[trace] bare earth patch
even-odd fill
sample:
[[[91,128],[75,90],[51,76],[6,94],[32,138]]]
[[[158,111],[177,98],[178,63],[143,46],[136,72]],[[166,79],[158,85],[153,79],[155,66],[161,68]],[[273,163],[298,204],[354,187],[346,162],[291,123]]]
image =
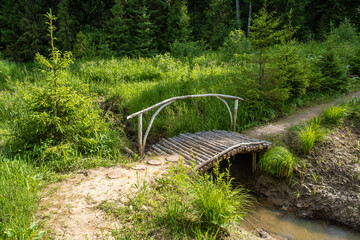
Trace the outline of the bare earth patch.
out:
[[[43,196],[40,205],[38,214],[39,218],[46,218],[45,227],[51,231],[51,237],[58,239],[112,239],[111,232],[111,227],[115,226],[116,222],[108,219],[103,211],[98,208],[99,204],[103,201],[110,201],[121,200],[126,201],[128,195],[137,191],[136,185],[144,179],[149,182],[153,179],[162,176],[167,170],[172,163],[167,162],[163,156],[157,160],[161,161],[161,165],[147,164],[147,160],[128,166],[130,167],[119,166],[108,168],[102,168],[78,171],[67,179],[57,183],[47,186],[43,192]]]

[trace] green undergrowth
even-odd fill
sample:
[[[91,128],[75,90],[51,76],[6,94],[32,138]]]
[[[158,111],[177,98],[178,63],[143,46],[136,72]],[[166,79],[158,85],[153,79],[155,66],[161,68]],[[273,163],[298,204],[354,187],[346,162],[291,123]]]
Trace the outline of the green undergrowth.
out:
[[[39,192],[45,182],[56,179],[56,177],[52,173],[45,169],[39,170],[34,168],[23,159],[16,158],[14,159],[7,159],[1,156],[0,157],[0,239],[39,239],[45,234],[40,229],[41,223],[37,222],[34,214],[37,208],[40,197]]]
[[[116,228],[113,229],[113,236],[117,239],[215,239],[221,239],[227,236],[231,232],[235,232],[235,225],[239,223],[253,208],[252,203],[253,199],[244,188],[232,184],[232,180],[228,170],[220,173],[218,165],[215,168],[212,174],[208,173],[201,175],[197,173],[189,174],[189,168],[181,163],[172,167],[166,176],[156,179],[155,184],[149,184],[145,181],[138,179],[136,186],[138,190],[128,201],[122,203],[104,201],[98,206],[116,219],[118,223]]]
[[[275,137],[273,140],[275,146],[263,155],[258,165],[261,170],[277,177],[292,177],[294,167],[301,161],[295,159],[301,159],[307,156],[313,148],[322,143],[326,142],[327,136],[330,132],[342,126],[344,121],[350,122],[352,126],[358,126],[360,115],[360,102],[359,98],[353,98],[343,102],[341,105],[332,106],[326,109],[321,113],[319,117],[314,117],[310,120],[299,125],[291,127],[286,135],[282,137]]]

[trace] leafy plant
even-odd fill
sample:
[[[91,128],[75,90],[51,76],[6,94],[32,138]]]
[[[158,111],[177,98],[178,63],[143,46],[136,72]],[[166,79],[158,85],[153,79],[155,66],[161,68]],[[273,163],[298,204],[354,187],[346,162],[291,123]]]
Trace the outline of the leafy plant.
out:
[[[259,168],[263,171],[275,176],[280,177],[291,177],[293,173],[293,168],[296,164],[297,160],[293,154],[286,148],[285,147],[277,146],[279,147],[274,147],[267,151],[260,160],[258,164]]]

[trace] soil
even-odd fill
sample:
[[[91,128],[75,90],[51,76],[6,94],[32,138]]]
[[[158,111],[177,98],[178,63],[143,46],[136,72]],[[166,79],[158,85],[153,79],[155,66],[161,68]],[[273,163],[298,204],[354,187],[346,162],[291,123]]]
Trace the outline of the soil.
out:
[[[134,193],[138,190],[137,186],[145,180],[150,183],[155,178],[160,177],[167,172],[168,167],[172,164],[161,157],[159,157],[160,165],[147,164],[147,158],[141,162],[126,166],[119,166],[108,168],[102,168],[87,170],[82,170],[70,176],[66,179],[60,182],[47,186],[43,193],[38,213],[38,219],[46,219],[44,228],[51,231],[50,236],[55,239],[112,239],[111,232],[111,228],[116,227],[116,222],[108,217],[98,206],[104,201],[117,201],[126,202],[129,195]]]
[[[286,212],[291,212],[302,217],[326,220],[335,223],[348,226],[360,232],[360,131],[359,127],[351,126],[344,127],[332,131],[325,142],[311,150],[309,154],[304,157],[295,171],[292,179],[278,178],[263,174],[258,172],[254,175],[249,175],[246,177],[237,172],[236,167],[232,171],[238,176],[238,180],[260,197]],[[282,137],[292,139],[293,136],[286,135]]]

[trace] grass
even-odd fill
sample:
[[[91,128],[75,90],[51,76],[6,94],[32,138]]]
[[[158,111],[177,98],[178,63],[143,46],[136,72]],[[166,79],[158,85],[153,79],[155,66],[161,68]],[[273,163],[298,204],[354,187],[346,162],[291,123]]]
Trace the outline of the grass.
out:
[[[156,239],[160,238],[164,239],[222,239],[241,221],[252,208],[252,198],[245,189],[238,187],[234,187],[228,171],[220,173],[217,165],[213,174],[198,175],[197,173],[189,175],[189,168],[181,163],[170,168],[169,172],[165,177],[158,179],[156,183],[151,185],[142,184],[137,193],[131,197],[128,202],[120,204],[115,202],[111,203],[107,202],[103,202],[99,207],[118,220],[119,226],[113,230],[113,236],[117,239]]]
[[[313,147],[316,142],[320,142],[324,140],[326,136],[327,132],[327,129],[323,128],[321,125],[321,119],[317,117],[314,117],[309,123],[305,124],[305,125],[299,132],[299,136],[302,149],[305,154],[309,152]]]
[[[331,126],[336,126],[334,127],[341,125],[346,114],[347,110],[345,107],[341,106],[334,106],[326,109],[322,112],[321,117],[326,125]]]
[[[296,157],[286,148],[281,146],[277,146],[272,148],[263,155],[258,164],[259,168],[263,171],[269,174],[273,175],[277,177],[291,177],[293,173],[293,167],[296,165],[297,161]]]
[[[39,198],[38,194],[43,182],[43,174],[40,173],[21,159],[9,160],[1,157],[0,162],[0,238],[9,239],[31,239],[37,237],[41,237],[44,233],[40,230],[39,225],[36,221],[34,214],[37,208]]]

